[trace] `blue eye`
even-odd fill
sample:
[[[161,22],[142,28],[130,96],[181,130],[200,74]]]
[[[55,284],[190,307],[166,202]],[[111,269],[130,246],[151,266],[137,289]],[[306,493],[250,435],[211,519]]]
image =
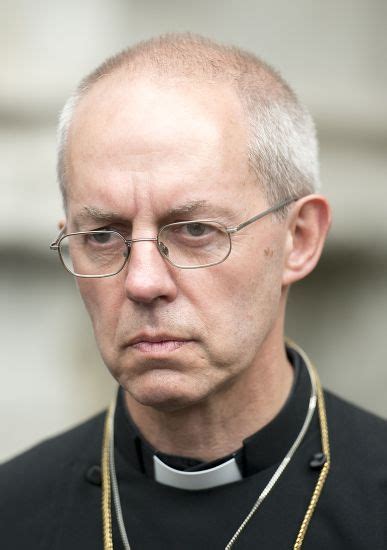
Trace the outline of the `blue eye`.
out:
[[[185,226],[186,230],[189,234],[190,235],[194,237],[198,237],[204,235],[205,232],[207,228],[207,225],[202,223],[190,223]]]
[[[89,235],[91,240],[99,244],[105,244],[109,242],[112,238],[112,233],[108,232],[95,232],[97,233],[92,233]]]

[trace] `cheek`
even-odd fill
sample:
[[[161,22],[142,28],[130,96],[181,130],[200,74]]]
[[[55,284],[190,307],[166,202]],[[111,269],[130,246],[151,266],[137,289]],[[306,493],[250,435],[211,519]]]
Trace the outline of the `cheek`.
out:
[[[222,346],[239,342],[238,348],[251,345],[252,340],[261,339],[268,332],[278,316],[281,293],[282,265],[280,255],[274,251],[268,255],[263,251],[258,254],[243,261],[232,261],[228,265],[224,264],[224,271],[213,272],[211,282],[208,286],[206,294],[207,301],[204,309],[211,332],[216,333]]]
[[[119,305],[122,301],[122,290],[118,287],[118,280],[108,279],[79,279],[77,282],[79,290],[86,308],[90,316],[97,341],[99,344],[103,343],[104,339],[109,338],[114,335],[119,316]]]

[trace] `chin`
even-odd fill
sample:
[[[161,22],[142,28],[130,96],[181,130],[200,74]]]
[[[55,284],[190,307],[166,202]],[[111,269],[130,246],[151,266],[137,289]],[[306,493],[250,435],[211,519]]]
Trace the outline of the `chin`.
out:
[[[166,411],[170,412],[192,406],[201,401],[206,397],[207,392],[203,388],[199,388],[195,382],[191,377],[175,371],[161,369],[159,370],[154,369],[137,377],[133,380],[119,380],[120,385],[130,394],[133,399],[142,405],[151,407],[161,411]]]

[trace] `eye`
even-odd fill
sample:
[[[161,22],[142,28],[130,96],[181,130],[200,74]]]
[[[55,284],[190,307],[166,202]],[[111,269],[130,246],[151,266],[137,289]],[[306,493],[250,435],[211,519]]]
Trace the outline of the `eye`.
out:
[[[193,237],[198,237],[202,236],[207,232],[205,231],[212,228],[210,227],[209,229],[208,225],[201,223],[191,223],[183,226],[183,227],[188,234]]]
[[[221,230],[213,224],[199,221],[194,221],[190,222],[172,224],[165,227],[160,236],[160,241],[168,246],[177,245],[175,246],[196,247],[201,247],[209,245],[222,234]]]
[[[123,239],[118,233],[113,230],[105,229],[91,231],[83,235],[83,241],[85,246],[91,247],[95,249],[104,250],[108,250],[123,244]]]
[[[113,234],[111,232],[105,231],[104,232],[100,232],[92,233],[89,234],[89,240],[93,241],[99,244],[105,244],[109,242],[112,238]]]

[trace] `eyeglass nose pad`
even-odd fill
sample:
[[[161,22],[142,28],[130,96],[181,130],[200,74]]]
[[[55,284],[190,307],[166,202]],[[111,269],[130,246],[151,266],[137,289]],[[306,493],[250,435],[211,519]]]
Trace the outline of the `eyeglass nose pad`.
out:
[[[169,255],[169,251],[167,246],[164,243],[160,242],[159,241],[158,246],[160,251],[164,256],[168,256]]]
[[[126,249],[123,253],[123,256],[125,259],[129,257],[131,249],[132,244],[128,244]]]

